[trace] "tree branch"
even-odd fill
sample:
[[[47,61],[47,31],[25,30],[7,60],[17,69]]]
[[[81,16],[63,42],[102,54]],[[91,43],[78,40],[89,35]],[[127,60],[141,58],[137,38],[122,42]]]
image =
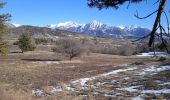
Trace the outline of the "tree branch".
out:
[[[151,16],[157,12],[159,11],[157,10],[144,17],[139,17],[138,12],[137,10],[137,14],[133,15],[137,18],[140,19],[145,19]]]
[[[157,16],[154,23],[152,30],[153,31],[149,34],[151,34],[149,42],[148,46],[149,44],[149,47],[151,47],[154,41],[156,30],[157,32],[157,27],[161,18],[162,13],[164,10],[165,5],[167,0],[162,0],[160,3],[158,11]]]
[[[169,20],[167,15],[165,11],[163,11],[167,21],[167,29],[168,33],[167,33],[169,37],[170,35],[170,31],[169,33],[170,29],[170,25],[169,27],[170,23],[169,25]]]
[[[150,34],[147,35],[142,37],[136,40],[135,40],[131,42],[136,42],[144,39],[150,36]]]

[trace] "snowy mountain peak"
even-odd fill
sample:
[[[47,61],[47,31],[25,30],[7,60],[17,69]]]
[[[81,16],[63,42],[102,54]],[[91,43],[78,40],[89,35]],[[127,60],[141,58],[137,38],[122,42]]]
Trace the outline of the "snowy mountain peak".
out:
[[[72,32],[78,32],[84,34],[96,36],[103,37],[122,38],[120,39],[125,38],[132,38],[141,37],[146,35],[150,33],[150,30],[149,29],[140,27],[135,25],[123,26],[110,26],[106,24],[102,24],[102,23],[95,20],[87,24],[81,24],[74,22],[70,21],[62,23],[46,25],[45,27],[47,27],[55,30],[55,29],[71,31]],[[15,26],[20,26],[16,24]]]
[[[93,35],[100,36],[111,36],[116,38],[121,37],[129,37],[127,36],[133,37],[131,36],[138,37],[143,36],[149,33],[151,31],[149,30],[135,25],[123,26],[111,26],[104,24],[102,24],[102,23],[95,20],[87,24],[81,24],[70,21],[69,22],[61,23],[54,25],[56,24],[52,24],[50,27],[54,28],[52,29],[68,30],[66,31],[78,32],[80,33]]]
[[[126,28],[123,26],[118,26],[118,28],[122,29],[122,30]]]
[[[140,28],[139,26],[135,25],[128,25],[130,26],[125,26],[125,28],[124,29],[128,31],[135,30],[133,29]]]
[[[57,27],[73,27],[74,26],[75,27],[81,25],[79,24],[74,22],[68,21],[70,22],[61,23],[57,24]]]
[[[95,20],[94,20],[90,22],[90,24],[95,25],[101,25],[102,23]]]
[[[49,28],[56,29],[63,29],[66,30],[64,29],[76,28],[84,25],[82,24],[80,24],[70,21],[67,22],[55,24],[45,25]]]
[[[56,28],[56,24],[49,24],[47,25],[44,26],[52,29],[55,29]]]
[[[22,26],[23,25],[12,23],[5,23],[5,25],[9,28],[14,28]]]
[[[102,25],[105,25],[95,20],[91,22],[90,23],[85,25],[85,28],[87,28],[91,30],[93,30],[98,29],[102,27]]]
[[[20,24],[12,23],[15,27],[19,27],[23,25]]]

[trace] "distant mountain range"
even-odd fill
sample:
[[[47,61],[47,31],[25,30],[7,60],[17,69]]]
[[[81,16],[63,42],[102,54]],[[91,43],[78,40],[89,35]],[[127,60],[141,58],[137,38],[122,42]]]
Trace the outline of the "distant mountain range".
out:
[[[150,33],[151,31],[149,29],[138,26],[133,25],[127,26],[111,26],[104,24],[101,23],[96,21],[93,21],[87,24],[81,24],[73,22],[69,22],[61,23],[54,25],[55,24],[51,25],[47,25],[46,27],[48,27],[52,29],[57,29],[70,31],[74,32],[78,32],[84,34],[96,36],[103,37],[121,38],[138,38],[146,35]]]
[[[104,24],[101,23],[97,21],[93,21],[87,24],[81,24],[74,22],[68,22],[56,24],[51,24],[43,26],[44,27],[49,28],[53,30],[64,30],[74,32],[80,33],[86,35],[96,36],[101,37],[105,37],[118,38],[122,39],[129,38],[127,39],[132,38],[138,38],[146,35],[150,33],[151,31],[149,29],[138,26],[133,25],[127,26],[111,26]],[[22,27],[22,25],[16,24],[7,24],[7,26],[11,28]]]

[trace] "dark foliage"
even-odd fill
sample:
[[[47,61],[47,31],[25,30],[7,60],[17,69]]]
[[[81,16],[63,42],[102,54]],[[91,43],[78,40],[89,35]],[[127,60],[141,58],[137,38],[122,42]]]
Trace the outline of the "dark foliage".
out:
[[[23,52],[32,51],[36,48],[35,47],[32,42],[31,39],[32,38],[24,34],[22,34],[19,38],[17,42],[14,43],[14,45],[18,45],[22,52],[23,54]]]
[[[6,31],[8,30],[6,24],[5,26],[5,22],[10,20],[11,15],[7,13],[8,14],[1,14],[0,17],[0,53],[5,54],[8,52],[8,46],[6,42],[4,42],[3,37],[4,33],[8,32]],[[0,8],[3,8],[4,7],[6,3],[2,2],[0,2]]]

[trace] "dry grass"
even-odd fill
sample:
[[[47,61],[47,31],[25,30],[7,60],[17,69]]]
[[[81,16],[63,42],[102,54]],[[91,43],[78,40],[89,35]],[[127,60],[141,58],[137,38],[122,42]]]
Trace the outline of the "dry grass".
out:
[[[107,72],[118,66],[125,64],[129,64],[137,62],[150,63],[155,63],[153,59],[147,58],[139,58],[131,56],[116,56],[112,55],[96,54],[91,54],[90,56],[82,55],[81,57],[73,59],[71,62],[66,60],[66,59],[56,55],[50,52],[39,52],[35,51],[37,52],[28,52],[23,54],[17,53],[10,54],[6,57],[0,56],[0,100],[54,100],[87,100],[90,98],[91,100],[96,99],[95,97],[88,95],[91,97],[82,97],[78,96],[70,95],[66,93],[58,94],[49,97],[37,98],[33,97],[31,93],[33,93],[30,91],[34,88],[40,88],[46,90],[44,91],[49,91],[49,88],[54,85],[58,84],[67,83],[71,81],[72,80],[81,78],[86,77],[88,77]],[[49,64],[45,62],[49,60],[59,62],[58,64],[52,63],[54,64]],[[104,100],[104,98],[97,98],[100,100]]]

